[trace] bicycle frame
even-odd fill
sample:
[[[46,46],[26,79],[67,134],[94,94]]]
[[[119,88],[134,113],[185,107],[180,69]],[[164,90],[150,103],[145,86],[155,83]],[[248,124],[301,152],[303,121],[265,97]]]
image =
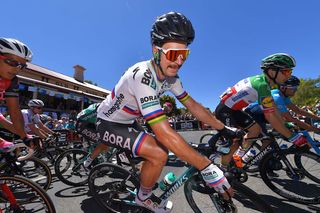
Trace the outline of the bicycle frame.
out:
[[[301,133],[307,138],[308,142],[319,156],[320,154],[320,142],[313,140],[308,131],[304,130],[305,131],[299,131],[299,133]]]
[[[191,167],[188,168],[184,173],[180,175],[176,181],[170,185],[168,189],[162,193],[160,197],[162,200],[166,200],[167,199],[176,191],[194,174],[198,171],[197,169],[191,166]]]
[[[19,208],[19,206],[15,197],[8,185],[4,183],[0,183],[0,187],[2,191],[5,198],[9,201],[10,205],[10,207],[13,207],[13,209],[18,208]],[[2,212],[2,209],[0,209],[0,212]]]

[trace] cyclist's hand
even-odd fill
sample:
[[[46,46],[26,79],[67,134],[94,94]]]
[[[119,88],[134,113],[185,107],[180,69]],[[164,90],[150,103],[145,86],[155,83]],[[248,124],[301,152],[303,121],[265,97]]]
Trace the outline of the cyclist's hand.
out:
[[[62,134],[58,132],[54,132],[52,135],[56,138],[59,138],[61,135]]]
[[[224,175],[222,171],[217,166],[213,164],[209,164],[209,165],[202,170],[201,169],[201,174],[207,185],[214,188],[217,192],[222,194],[222,195],[226,200],[230,199],[230,196],[233,196],[233,191],[227,179]]]
[[[245,132],[242,130],[235,128],[227,126],[226,125],[223,129],[219,130],[218,130],[221,135],[228,139],[241,138],[243,135],[244,137]]]
[[[32,148],[34,147],[34,142],[40,138],[34,135],[29,135],[28,133],[26,137],[22,139],[23,143],[29,147]]]
[[[298,147],[301,147],[307,144],[308,144],[308,142],[306,138],[305,138],[303,134],[299,134],[295,133],[289,138],[289,142],[293,143],[294,144]]]

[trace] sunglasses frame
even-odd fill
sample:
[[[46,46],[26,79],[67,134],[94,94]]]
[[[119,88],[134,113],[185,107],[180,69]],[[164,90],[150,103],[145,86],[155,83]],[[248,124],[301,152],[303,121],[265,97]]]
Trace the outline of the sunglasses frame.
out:
[[[183,56],[182,60],[185,61],[188,57],[190,53],[190,49],[188,48],[184,49],[180,49],[174,48],[164,49],[160,47],[156,46],[157,49],[161,51],[165,55],[167,60],[174,62],[177,60],[180,55],[182,55]],[[170,57],[169,59],[167,53],[170,51],[187,51],[185,56],[184,57],[183,54],[179,54],[175,59],[176,60],[170,60]]]
[[[283,69],[279,71],[282,73],[282,74],[287,76],[292,74],[293,70],[294,69]]]
[[[15,68],[19,68],[21,70],[27,67],[27,64],[25,63],[21,63],[13,59],[7,57],[3,55],[0,55],[0,59],[1,59],[8,65]]]

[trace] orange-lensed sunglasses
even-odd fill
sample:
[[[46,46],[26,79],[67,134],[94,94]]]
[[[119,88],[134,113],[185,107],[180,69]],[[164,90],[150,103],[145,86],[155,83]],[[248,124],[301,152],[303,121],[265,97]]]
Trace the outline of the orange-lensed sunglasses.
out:
[[[166,58],[171,61],[173,62],[177,60],[180,56],[184,62],[185,61],[190,53],[190,49],[174,49],[172,48],[168,49],[164,49],[159,47],[155,47],[165,54]]]

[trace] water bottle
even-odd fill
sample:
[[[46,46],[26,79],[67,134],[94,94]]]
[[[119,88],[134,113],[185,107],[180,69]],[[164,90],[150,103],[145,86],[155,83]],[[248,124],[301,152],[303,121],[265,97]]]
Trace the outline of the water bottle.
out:
[[[282,149],[287,149],[288,148],[287,144],[283,144],[279,147]]]
[[[176,177],[173,172],[170,172],[166,174],[163,179],[159,184],[161,190],[165,191],[176,179]]]
[[[247,162],[251,159],[256,155],[256,150],[252,148],[242,157],[242,160],[245,162]]]

